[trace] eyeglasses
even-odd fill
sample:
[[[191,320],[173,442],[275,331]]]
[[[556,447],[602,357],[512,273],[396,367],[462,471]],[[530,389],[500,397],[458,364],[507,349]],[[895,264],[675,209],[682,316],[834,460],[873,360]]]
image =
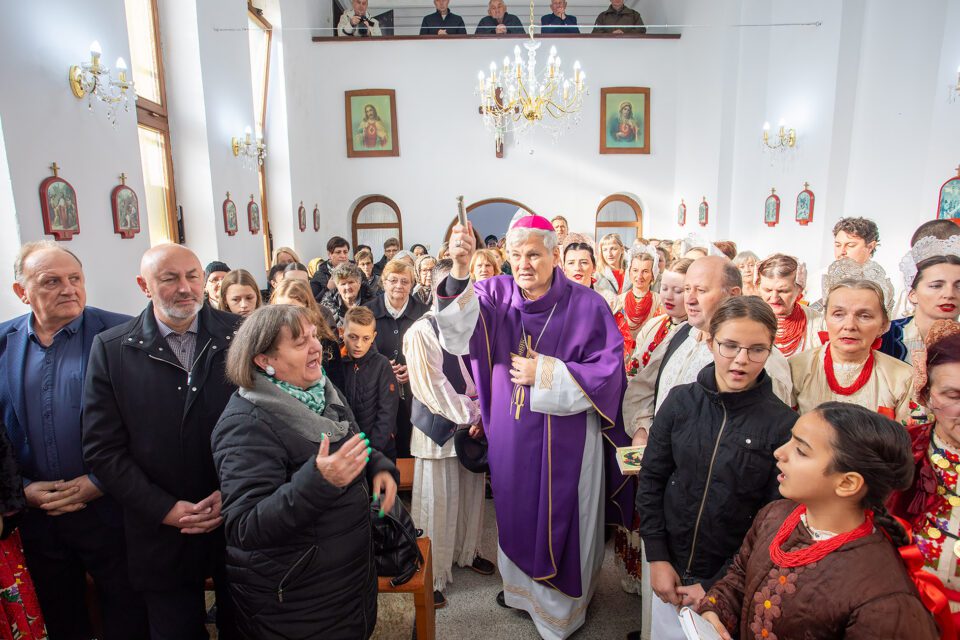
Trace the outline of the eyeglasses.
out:
[[[741,346],[735,343],[729,342],[722,342],[715,340],[718,347],[719,354],[724,358],[733,359],[737,357],[741,350],[746,350],[748,358],[751,362],[758,363],[764,363],[772,350],[770,347],[758,346]]]
[[[943,397],[936,393],[931,392],[930,396],[930,400],[926,403],[929,409],[942,413],[946,417],[960,417],[960,399],[951,399]],[[935,400],[936,405],[933,404]]]

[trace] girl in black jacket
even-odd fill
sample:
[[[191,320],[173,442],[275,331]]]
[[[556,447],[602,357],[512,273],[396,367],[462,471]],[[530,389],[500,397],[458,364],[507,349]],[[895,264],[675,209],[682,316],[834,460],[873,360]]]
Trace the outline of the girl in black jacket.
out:
[[[775,314],[758,296],[732,297],[721,304],[710,321],[708,338],[715,362],[702,370],[695,383],[674,387],[656,415],[643,458],[637,499],[640,527],[655,597],[652,603],[652,637],[665,640],[685,638],[676,615],[676,606],[695,605],[714,582],[722,577],[761,506],[779,497],[774,450],[788,440],[797,415],[775,396],[763,367],[772,349],[777,326]]]

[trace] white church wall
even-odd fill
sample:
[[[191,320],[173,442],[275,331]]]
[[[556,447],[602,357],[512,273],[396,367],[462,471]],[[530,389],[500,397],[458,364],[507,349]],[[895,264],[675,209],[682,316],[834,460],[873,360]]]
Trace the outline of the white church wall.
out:
[[[0,237],[0,266],[7,269],[6,273],[12,274],[11,267],[17,254],[20,243],[20,226],[16,214],[9,164],[5,148],[2,117],[0,119],[0,223],[5,231]],[[2,294],[0,298],[0,318],[4,319],[12,317],[25,311],[25,306],[13,295]],[[3,285],[9,290],[9,283],[3,281]],[[5,288],[0,284],[0,289]]]
[[[231,154],[231,137],[241,137],[246,127],[253,128],[254,120],[246,3],[242,0],[224,0],[215,3],[179,0],[161,3],[161,27],[165,60],[169,61],[168,92],[177,195],[184,212],[186,244],[196,252],[203,264],[215,259],[224,260],[232,269],[245,268],[265,286],[263,234],[250,234],[246,208],[252,194],[260,200],[257,171],[244,165]],[[235,236],[229,236],[224,229],[222,207],[228,191],[237,208],[239,229]]]
[[[610,193],[635,192],[644,204],[644,235],[677,238],[695,230],[714,240],[729,238],[759,253],[790,250],[815,266],[832,258],[830,228],[842,215],[866,215],[878,221],[884,241],[877,257],[892,272],[915,225],[933,216],[938,188],[959,162],[955,141],[960,139],[960,103],[949,104],[946,93],[960,63],[960,4],[938,0],[913,8],[908,21],[893,0],[793,3],[786,0],[691,0],[683,3],[643,2],[643,10],[662,21],[686,25],[681,40],[553,40],[567,65],[579,58],[587,72],[590,89],[581,124],[555,143],[535,134],[518,147],[508,141],[505,160],[494,159],[492,139],[480,124],[473,88],[477,71],[510,53],[517,40],[362,42],[312,43],[313,28],[330,24],[329,7],[309,0],[263,0],[266,16],[275,26],[268,123],[268,204],[276,245],[293,245],[304,259],[323,254],[330,234],[350,235],[350,205],[364,194],[383,193],[401,206],[405,242],[438,245],[455,213],[454,197],[462,193],[468,202],[496,196],[517,199],[542,214],[566,214],[573,230],[591,230],[598,203]],[[91,40],[101,41],[105,64],[129,55],[123,0],[96,0],[80,4],[51,0],[44,3],[21,3],[0,29],[0,80],[13,89],[0,94],[8,188],[1,219],[10,231],[1,250],[0,318],[24,310],[10,291],[10,259],[18,242],[44,238],[37,189],[54,160],[78,192],[81,233],[67,244],[86,263],[90,303],[132,313],[144,304],[134,283],[139,257],[150,243],[146,231],[129,241],[113,233],[108,196],[122,170],[141,199],[144,193],[134,112],[121,113],[114,129],[98,103],[92,113],[68,92],[66,68],[87,58]],[[229,139],[253,123],[248,44],[244,1],[201,3],[167,0],[161,3],[162,36],[168,79],[177,196],[187,218],[187,242],[205,262],[217,256],[262,278],[262,237],[248,234],[245,212],[250,193],[257,193],[256,171],[244,169],[229,151]],[[343,91],[364,88],[396,89],[401,157],[348,160],[345,148]],[[599,155],[598,150],[600,87],[628,85],[652,87],[651,155]],[[799,131],[799,146],[786,163],[773,163],[760,151],[761,124],[782,117]],[[817,195],[814,223],[804,228],[793,222],[794,199],[806,180]],[[762,225],[761,203],[773,185],[782,197],[781,223],[772,229]],[[230,239],[223,231],[221,204],[228,189],[239,209],[241,232]],[[321,231],[296,229],[296,207],[302,199],[309,212],[319,204]],[[820,27],[736,28],[741,23],[816,22]],[[710,202],[710,224],[703,230],[696,223],[696,206],[702,195]],[[682,196],[689,207],[686,228],[676,226],[676,206]]]
[[[396,201],[402,212],[405,244],[420,242],[438,246],[456,212],[454,197],[463,194],[467,203],[491,197],[513,198],[546,215],[564,214],[573,229],[592,232],[597,206],[609,194],[626,191],[638,194],[645,204],[645,228],[649,234],[663,233],[672,210],[677,60],[678,40],[578,40],[545,42],[544,58],[553,43],[567,66],[579,59],[587,73],[590,92],[583,109],[583,122],[553,143],[549,136],[531,136],[519,148],[508,140],[505,159],[495,159],[492,136],[483,129],[473,93],[477,71],[509,54],[518,40],[298,43],[293,50],[287,33],[286,82],[295,98],[287,100],[294,204],[302,198],[310,210],[317,200],[324,219],[319,234],[308,228],[300,245],[308,256],[325,255],[324,243],[332,233],[350,237],[349,205],[362,195],[380,192]],[[400,157],[347,159],[344,126],[344,90],[385,87],[396,90]],[[598,155],[600,86],[652,86],[651,155]]]
[[[881,243],[875,257],[887,270],[896,287],[904,286],[897,266],[907,248],[907,242],[918,224],[935,216],[940,185],[953,174],[960,161],[960,103],[948,104],[947,88],[951,80],[955,86],[960,58],[960,46],[956,34],[960,26],[960,3],[942,1],[913,4],[908,16],[893,15],[898,5],[888,0],[868,3],[851,133],[850,171],[843,206],[843,214],[870,217],[880,222]]]
[[[143,306],[144,298],[134,280],[142,253],[150,246],[144,218],[143,231],[132,239],[121,239],[113,230],[110,195],[122,172],[127,174],[127,184],[138,194],[143,208],[144,191],[134,110],[119,113],[116,129],[108,120],[104,105],[98,102],[88,112],[87,101],[74,98],[67,83],[68,67],[89,59],[90,42],[97,40],[102,47],[104,63],[112,68],[117,57],[130,61],[123,0],[93,0],[81,3],[64,0],[53,0],[19,4],[0,24],[0,80],[5,88],[0,94],[0,110],[15,213],[19,226],[19,241],[24,242],[52,237],[44,235],[38,189],[41,181],[52,174],[49,167],[55,160],[62,176],[76,189],[80,232],[63,245],[78,255],[86,268],[88,304],[131,313]],[[28,310],[12,293],[12,262],[5,251],[0,269],[0,321]],[[5,225],[4,235],[17,232]]]
[[[811,265],[820,265],[825,259],[823,238],[832,228],[830,212],[841,209],[832,191],[830,158],[835,145],[843,144],[844,132],[834,128],[835,108],[849,108],[836,103],[839,50],[847,25],[841,17],[841,4],[826,1],[803,3],[752,3],[745,5],[739,16],[741,22],[806,23],[821,21],[820,27],[795,26],[770,29],[741,29],[738,35],[741,49],[734,115],[726,127],[732,138],[730,198],[720,204],[718,214],[725,224],[724,235],[762,256],[778,251],[790,251]],[[770,122],[772,137],[776,136],[780,119],[798,132],[797,148],[778,157],[765,150],[760,139],[764,122]],[[816,195],[813,222],[803,227],[795,221],[795,199],[807,181]],[[771,192],[774,187],[781,200],[780,222],[774,228],[763,223],[764,202]]]

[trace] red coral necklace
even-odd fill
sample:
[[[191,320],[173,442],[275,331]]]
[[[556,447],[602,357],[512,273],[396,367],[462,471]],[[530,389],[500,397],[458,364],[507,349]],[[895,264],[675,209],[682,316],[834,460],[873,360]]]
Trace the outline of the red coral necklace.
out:
[[[779,319],[775,339],[775,346],[786,356],[793,355],[799,348],[803,342],[805,336],[807,323],[807,317],[800,305],[795,302],[793,309],[789,316]]]
[[[866,385],[872,374],[875,360],[872,348],[860,373],[850,386],[845,387],[840,384],[836,377],[834,369],[831,348],[827,342],[824,360],[824,366],[826,378],[829,386],[832,391],[837,394],[847,396],[854,394]]]
[[[803,566],[820,561],[829,554],[847,543],[864,537],[872,533],[874,525],[874,515],[872,510],[865,510],[865,521],[855,529],[845,533],[837,535],[827,540],[815,542],[808,547],[788,552],[783,551],[782,546],[786,541],[800,522],[801,517],[806,511],[805,505],[798,505],[796,509],[785,519],[769,546],[770,557],[774,564],[782,568],[791,568]]]

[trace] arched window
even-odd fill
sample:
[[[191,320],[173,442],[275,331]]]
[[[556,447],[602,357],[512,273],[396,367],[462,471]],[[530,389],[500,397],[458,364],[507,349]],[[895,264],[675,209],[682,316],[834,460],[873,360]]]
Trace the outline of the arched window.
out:
[[[518,210],[523,210],[534,215],[535,212],[523,203],[512,199],[504,198],[488,198],[470,204],[465,207],[468,219],[472,223],[475,233],[478,237],[480,242],[489,235],[493,235],[499,238],[504,236],[511,220]],[[455,216],[448,226],[445,239],[449,238],[453,226],[458,221]]]
[[[352,222],[352,239],[354,248],[359,244],[364,244],[371,247],[375,255],[382,253],[383,243],[390,238],[397,238],[403,247],[403,241],[400,209],[396,202],[391,199],[381,195],[370,195],[360,199],[353,205]]]
[[[627,247],[631,246],[636,239],[642,237],[642,208],[638,198],[630,194],[618,193],[609,196],[602,201],[598,207],[596,218],[596,227],[595,238],[597,242],[605,235],[611,233],[618,233]]]

